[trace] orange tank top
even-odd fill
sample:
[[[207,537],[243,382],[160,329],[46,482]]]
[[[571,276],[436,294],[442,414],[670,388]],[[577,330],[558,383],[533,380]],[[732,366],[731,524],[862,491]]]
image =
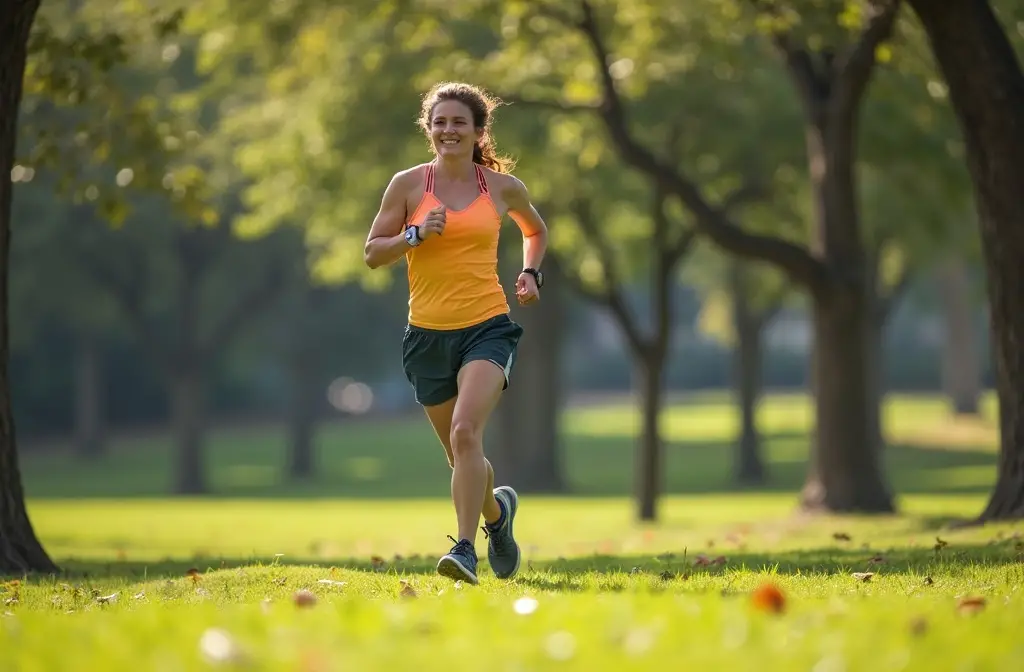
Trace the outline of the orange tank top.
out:
[[[411,325],[429,329],[450,330],[468,327],[509,311],[509,306],[497,272],[497,253],[501,219],[490,196],[484,173],[479,165],[475,165],[479,196],[463,210],[446,209],[446,225],[442,235],[433,237],[406,251],[407,271],[410,292],[408,321]],[[406,227],[422,220],[430,210],[443,204],[434,195],[434,166],[432,162],[426,167],[424,194],[418,206],[406,223]]]

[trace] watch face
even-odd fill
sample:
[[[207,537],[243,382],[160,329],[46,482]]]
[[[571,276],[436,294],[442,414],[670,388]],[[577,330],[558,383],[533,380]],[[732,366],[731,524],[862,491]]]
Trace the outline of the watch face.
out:
[[[416,245],[416,234],[414,229],[408,228],[405,232],[405,238],[408,243],[412,245]]]

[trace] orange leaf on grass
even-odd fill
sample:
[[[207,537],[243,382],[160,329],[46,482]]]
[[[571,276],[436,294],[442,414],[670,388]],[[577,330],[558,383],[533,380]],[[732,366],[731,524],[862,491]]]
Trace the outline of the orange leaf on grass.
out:
[[[786,599],[779,587],[772,583],[766,582],[758,586],[751,594],[751,602],[757,610],[773,613],[782,613],[786,605]]]

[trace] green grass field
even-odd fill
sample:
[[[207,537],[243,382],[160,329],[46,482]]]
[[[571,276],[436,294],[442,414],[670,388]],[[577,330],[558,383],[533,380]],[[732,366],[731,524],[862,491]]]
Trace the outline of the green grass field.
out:
[[[208,448],[213,497],[185,500],[168,497],[171,457],[166,439],[124,439],[104,460],[85,464],[59,452],[26,455],[23,465],[33,521],[43,542],[67,574],[52,578],[29,578],[0,585],[0,670],[181,670],[214,668],[285,670],[402,669],[439,670],[479,664],[495,670],[684,668],[814,670],[1007,670],[1024,656],[1024,645],[1016,636],[1024,605],[1018,590],[1023,578],[1024,524],[948,530],[948,521],[980,512],[993,479],[995,434],[990,403],[984,420],[952,421],[938,400],[896,397],[887,409],[889,477],[899,495],[899,515],[876,517],[803,517],[793,511],[806,460],[808,405],[802,397],[771,397],[761,413],[772,483],[761,490],[736,490],[728,481],[734,413],[722,399],[701,399],[666,411],[667,489],[658,525],[637,525],[629,497],[634,411],[618,406],[572,409],[566,416],[566,463],[574,494],[561,498],[523,497],[516,528],[525,558],[520,576],[502,583],[481,563],[481,586],[455,585],[432,572],[437,556],[447,550],[455,519],[447,498],[449,469],[424,419],[404,420],[386,427],[357,423],[327,427],[320,438],[321,475],[314,483],[290,484],[279,477],[284,459],[282,434],[263,430],[215,432]],[[759,586],[777,586],[783,610],[767,610]]]

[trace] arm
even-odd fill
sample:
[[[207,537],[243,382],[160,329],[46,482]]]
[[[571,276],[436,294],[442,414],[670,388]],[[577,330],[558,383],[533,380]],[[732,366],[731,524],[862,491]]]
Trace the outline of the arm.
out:
[[[380,208],[372,223],[364,249],[364,261],[369,268],[374,269],[392,264],[405,255],[409,247],[404,236],[404,227],[406,216],[406,181],[403,173],[397,173],[392,179],[385,190]]]
[[[501,195],[507,206],[509,215],[518,226],[524,237],[523,244],[524,268],[530,268],[539,269],[546,251],[548,234],[546,224],[530,201],[529,195],[526,187],[519,179],[511,176],[503,189]]]

